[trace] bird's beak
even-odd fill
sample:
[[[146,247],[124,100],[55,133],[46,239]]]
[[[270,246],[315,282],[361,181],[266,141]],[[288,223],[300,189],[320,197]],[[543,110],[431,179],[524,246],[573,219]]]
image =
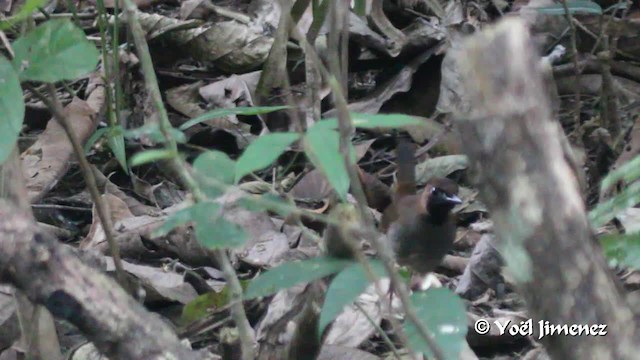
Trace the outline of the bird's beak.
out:
[[[450,203],[455,205],[462,204],[462,200],[457,196],[455,195],[445,196],[446,201]]]

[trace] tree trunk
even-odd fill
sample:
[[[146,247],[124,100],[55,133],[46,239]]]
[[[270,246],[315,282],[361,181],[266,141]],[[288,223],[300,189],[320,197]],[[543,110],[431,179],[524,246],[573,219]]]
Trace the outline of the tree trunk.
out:
[[[585,207],[579,188],[579,182],[559,124],[553,119],[538,56],[525,25],[518,19],[508,19],[468,40],[458,62],[470,108],[469,113],[456,113],[465,149],[477,174],[482,197],[492,214],[501,251],[527,302],[535,328],[541,320],[556,324],[570,324],[606,325],[607,336],[546,336],[541,341],[554,359],[637,359],[637,345],[640,341],[633,312],[608,268],[589,224]]]

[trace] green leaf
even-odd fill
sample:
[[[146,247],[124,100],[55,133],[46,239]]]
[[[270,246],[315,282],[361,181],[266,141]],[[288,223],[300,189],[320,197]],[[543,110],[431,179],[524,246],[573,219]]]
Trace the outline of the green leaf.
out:
[[[206,121],[231,115],[258,115],[290,108],[287,106],[266,106],[264,107],[243,107],[229,108],[217,109],[206,113],[184,123],[179,128],[180,130],[184,130],[195,125]]]
[[[85,144],[83,149],[85,154],[88,154],[91,149],[95,144],[108,130],[108,128],[100,128],[95,131],[89,138]]]
[[[211,249],[216,249],[237,247],[243,245],[247,237],[245,233],[239,226],[224,219],[221,205],[213,202],[200,202],[187,208],[178,211],[167,218],[163,224],[152,233],[154,237],[166,235],[175,228],[190,222],[194,222],[195,234],[198,241],[204,246]]]
[[[366,16],[367,2],[366,0],[355,0],[353,3],[353,12],[359,16],[364,18]]]
[[[430,330],[434,337],[435,341],[444,354],[444,359],[458,359],[467,331],[467,318],[464,304],[459,297],[446,288],[435,288],[422,292],[414,293],[411,297],[411,301],[416,310],[418,319]],[[411,321],[406,320],[404,327],[412,350],[428,354],[429,358],[432,357],[430,349]]]
[[[116,125],[96,130],[88,140],[84,147],[84,152],[88,153],[91,148],[102,136],[107,135],[107,144],[118,161],[124,171],[128,174],[128,170],[124,137],[124,132],[121,125]]]
[[[599,238],[599,240],[608,259],[612,260],[616,263],[613,265],[619,265],[626,266],[637,269],[640,269],[640,233],[636,232],[631,234],[611,235],[606,235]]]
[[[602,8],[596,3],[591,1],[579,0],[573,1],[567,1],[567,7],[570,14],[582,13],[585,14],[602,14]],[[555,4],[551,6],[541,7],[535,8],[538,12],[549,15],[565,15],[565,10],[563,4]]]
[[[9,28],[18,22],[23,20],[27,18],[36,10],[41,7],[44,7],[47,1],[48,0],[28,0],[15,15],[6,19],[0,20],[0,30],[5,30]]]
[[[212,249],[235,248],[241,246],[246,242],[247,236],[243,229],[237,225],[226,220],[223,215],[219,205],[214,203],[207,202],[201,203],[193,209],[193,213],[195,221],[195,234],[198,241],[205,247]]]
[[[622,211],[639,203],[640,203],[640,182],[633,182],[625,189],[623,191],[612,198],[598,205],[588,213],[592,226],[596,228],[605,224],[611,220]]]
[[[244,176],[252,172],[266,167],[273,163],[289,146],[292,142],[298,139],[299,135],[295,133],[273,133],[260,136],[245,149],[242,155],[238,160],[235,170],[235,179],[236,183]]]
[[[21,80],[26,81],[56,82],[63,80],[73,80],[95,70],[99,54],[95,46],[87,40],[84,32],[69,20],[61,19],[56,19],[47,21],[13,43],[13,48],[15,52],[15,57],[13,61],[14,67],[19,70]]]
[[[425,123],[418,118],[403,114],[375,114],[353,113],[349,113],[354,127],[366,129],[383,128],[400,128],[410,126],[414,126],[425,125]],[[318,122],[311,128],[323,129],[327,130],[332,129],[338,129],[338,120],[335,118],[328,118]]]
[[[346,306],[350,304],[364,291],[370,283],[363,266],[359,263],[355,263],[342,271],[333,279],[327,292],[323,308],[320,315],[319,326],[319,334],[322,334],[326,326],[332,322],[343,310]],[[385,272],[382,263],[378,261],[370,261],[371,266],[374,273],[377,277],[383,276]]]
[[[227,154],[219,151],[207,151],[200,155],[196,159],[193,164],[196,171],[196,179],[204,192],[211,198],[215,198],[219,196],[223,193],[223,184],[232,184],[234,180],[234,174],[236,165],[234,161],[229,158]]]
[[[309,130],[305,137],[305,152],[314,165],[323,172],[329,182],[340,197],[345,201],[350,184],[348,173],[342,155],[339,150],[339,136],[337,132],[320,128],[318,130],[314,127]]]
[[[156,161],[170,159],[177,155],[173,151],[166,149],[153,149],[134,154],[130,161],[130,165],[133,167]]]
[[[247,210],[256,212],[271,211],[275,212],[284,217],[296,210],[295,204],[290,204],[276,194],[271,193],[267,193],[263,195],[247,195],[239,200],[240,205],[247,209]]]
[[[211,314],[212,310],[220,309],[229,303],[230,295],[230,291],[228,286],[224,286],[220,292],[211,291],[201,295],[183,307],[181,318],[181,323],[185,325],[206,317],[207,315]],[[248,280],[240,280],[240,283],[244,291],[248,284]]]
[[[131,129],[124,132],[124,137],[128,139],[139,139],[142,137],[147,137],[155,143],[164,143],[166,140],[157,123],[154,123],[142,126],[135,129]],[[186,138],[185,134],[181,131],[171,127],[168,131],[169,135],[178,143],[186,143]]]
[[[219,309],[227,303],[229,298],[230,292],[226,285],[219,293],[211,291],[201,295],[183,307],[181,318],[182,324],[188,324],[200,319],[204,318],[209,314],[211,310]]]
[[[128,174],[127,160],[126,156],[126,152],[124,138],[122,128],[120,125],[118,125],[109,129],[108,136],[108,144],[114,155],[124,171]]]
[[[425,125],[422,121],[417,118],[403,114],[375,114],[351,113],[352,120],[355,127],[367,129],[378,128],[399,128],[409,126]]]
[[[628,183],[630,183],[634,181],[640,177],[640,156],[636,156],[635,158],[619,167],[618,169],[613,170],[602,180],[601,187],[601,191],[605,191],[610,188],[621,180],[623,180]]]
[[[0,152],[0,165],[6,160],[12,152],[16,144],[22,125],[25,112],[25,108],[22,91],[17,74],[9,61],[0,55],[0,115]]]
[[[195,221],[195,212],[194,208],[200,206],[204,203],[198,203],[183,209],[181,209],[169,215],[165,220],[161,226],[157,228],[152,232],[152,236],[155,237],[165,236],[174,229],[179,226],[184,225],[190,222]]]
[[[272,269],[262,274],[253,280],[249,286],[245,295],[245,299],[268,296],[277,292],[282,289],[286,289],[301,283],[307,283],[338,272],[353,263],[349,260],[337,259],[329,257],[318,257],[311,259],[286,263]]]

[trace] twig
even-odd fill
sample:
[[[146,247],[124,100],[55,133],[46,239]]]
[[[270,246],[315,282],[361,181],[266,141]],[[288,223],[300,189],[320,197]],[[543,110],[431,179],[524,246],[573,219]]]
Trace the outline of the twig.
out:
[[[575,80],[576,86],[580,83],[581,70],[579,66],[577,46],[576,43],[576,29],[573,21],[573,17],[570,12],[568,7],[567,0],[562,0],[562,4],[565,12],[565,16],[571,30],[570,34],[572,54],[573,54],[573,62],[575,69]],[[580,86],[577,86],[575,94],[574,123],[575,128],[574,131],[574,142],[579,145],[582,144],[582,128],[580,120],[581,106],[581,92]]]
[[[355,300],[354,305],[365,317],[369,322],[377,331],[381,336],[383,340],[391,350],[394,355],[395,359],[402,359],[395,345],[391,339],[387,335],[377,322],[374,321],[359,303]]]
[[[193,194],[195,201],[200,202],[207,199],[188,170],[185,162],[178,154],[177,143],[170,133],[171,126],[162,99],[149,50],[143,31],[137,17],[136,7],[131,0],[125,0],[125,12],[130,31],[133,37],[135,45],[141,64],[146,87],[149,92],[159,117],[159,129],[166,141],[166,147],[175,154],[170,160],[169,164],[180,178],[183,184]],[[214,256],[220,265],[230,290],[231,314],[238,329],[243,360],[254,360],[255,356],[254,345],[254,338],[242,302],[242,288],[225,250],[215,250]]]
[[[63,111],[62,105],[58,99],[55,86],[51,83],[47,84],[47,89],[51,99],[48,98],[38,90],[32,86],[25,83],[26,87],[47,106],[61,126],[62,126],[70,141],[76,156],[77,156],[81,172],[85,180],[86,184],[96,208],[96,211],[105,234],[111,255],[113,257],[116,274],[119,284],[127,291],[132,291],[129,287],[124,269],[122,265],[118,243],[115,239],[112,223],[106,203],[102,199],[91,167],[84,154],[84,149],[72,127]]]
[[[359,179],[355,165],[351,163],[349,147],[353,126],[349,113],[346,99],[343,94],[339,81],[334,77],[327,73],[324,68],[325,76],[329,77],[329,83],[333,92],[335,105],[338,112],[338,119],[340,139],[340,147],[351,183],[351,191],[357,201],[362,220],[366,229],[373,229],[373,225],[369,219],[366,198]],[[444,355],[429,329],[419,320],[409,298],[409,293],[404,283],[394,267],[394,262],[388,251],[387,247],[374,235],[370,239],[383,263],[386,271],[390,277],[392,285],[396,290],[401,301],[407,317],[414,325],[433,353],[436,359],[444,359]],[[355,251],[356,256],[362,263],[368,276],[376,277],[361,251]],[[338,56],[329,56],[331,71],[335,74],[340,74],[340,66],[337,62]],[[400,326],[394,326],[404,343],[409,346],[406,336]],[[335,16],[339,16],[337,1],[333,5],[336,9],[331,13]],[[371,231],[372,236],[377,232]],[[332,28],[332,32],[338,30]]]
[[[87,208],[72,206],[63,205],[55,204],[32,204],[31,207],[35,209],[48,209],[65,210],[72,211],[91,212],[91,208]]]
[[[603,51],[598,53],[598,58],[600,62],[602,79],[600,105],[602,122],[604,126],[610,133],[613,139],[616,139],[620,133],[621,129],[620,119],[618,113],[619,112],[615,91],[614,92],[615,81],[611,72],[612,52],[610,51],[609,36],[605,35],[603,38]]]

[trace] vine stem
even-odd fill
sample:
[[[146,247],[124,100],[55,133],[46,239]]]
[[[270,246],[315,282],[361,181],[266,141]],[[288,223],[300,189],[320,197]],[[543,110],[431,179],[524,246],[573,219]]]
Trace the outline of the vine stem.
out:
[[[342,39],[338,35],[340,22],[347,22],[349,8],[343,4],[339,6],[338,2],[333,2],[331,12],[333,25],[330,34],[334,35],[333,44],[330,48],[329,64],[331,73],[318,61],[322,74],[327,78],[332,91],[338,118],[340,141],[339,145],[350,180],[351,191],[356,199],[360,213],[366,229],[370,229],[370,241],[376,250],[381,261],[401,302],[407,318],[413,324],[432,352],[435,359],[444,359],[444,353],[435,340],[433,334],[419,319],[416,311],[411,302],[408,289],[395,269],[394,261],[388,250],[388,246],[376,236],[373,225],[369,219],[366,198],[356,170],[356,164],[354,164],[350,155],[349,147],[354,130],[345,94],[342,87],[347,83],[330,74],[343,75],[343,70],[347,64],[339,64],[340,54],[335,53],[338,48],[339,40],[343,40],[348,36],[348,32],[341,33]],[[361,251],[355,251],[356,256],[363,265],[368,277],[376,277]],[[402,341],[409,347],[409,342],[402,328],[395,321],[393,325]],[[353,241],[347,241],[350,247],[355,248]],[[393,308],[389,303],[389,309]]]
[[[168,163],[182,181],[184,186],[192,193],[196,202],[206,201],[206,197],[197,184],[190,172],[186,163],[179,155],[176,142],[170,133],[171,125],[163,103],[147,42],[143,31],[137,17],[137,9],[131,0],[124,0],[126,18],[141,64],[146,87],[150,94],[153,103],[159,116],[159,129],[165,140],[165,146],[174,154]],[[225,250],[215,250],[214,255],[220,266],[230,291],[231,315],[238,329],[242,354],[242,360],[255,360],[255,338],[243,305],[243,292],[240,282]]]

